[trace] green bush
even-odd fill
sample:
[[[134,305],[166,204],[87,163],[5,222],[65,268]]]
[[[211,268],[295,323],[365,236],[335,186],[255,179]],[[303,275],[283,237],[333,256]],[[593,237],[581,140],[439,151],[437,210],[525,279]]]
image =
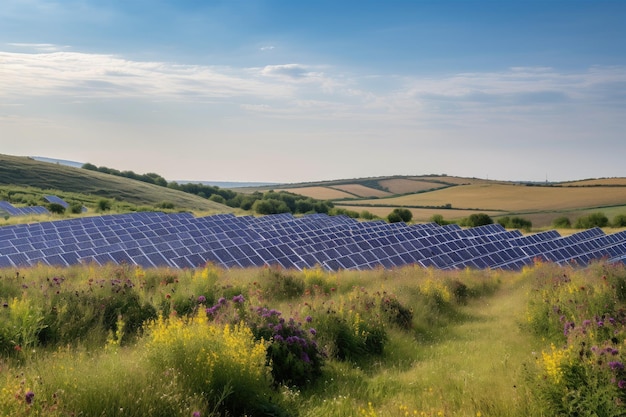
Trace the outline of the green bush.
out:
[[[626,227],[626,214],[619,214],[621,215],[616,215],[611,223],[612,227]]]
[[[65,208],[64,206],[58,203],[51,203],[47,205],[48,212],[49,211],[54,214],[64,214],[66,209]]]
[[[576,220],[574,227],[580,229],[590,229],[596,227],[604,227],[608,226],[609,222],[608,218],[602,213],[598,212],[599,213],[593,213],[586,216],[582,216]]]
[[[562,216],[555,219],[554,219],[553,223],[553,227],[559,229],[570,228],[571,226],[571,222],[569,218],[565,216]]]
[[[389,223],[402,222],[409,223],[412,219],[412,213],[409,209],[403,208],[395,208],[387,217]]]
[[[493,224],[492,218],[488,215],[484,213],[477,213],[469,216],[464,223],[465,226],[470,227],[475,227]]]

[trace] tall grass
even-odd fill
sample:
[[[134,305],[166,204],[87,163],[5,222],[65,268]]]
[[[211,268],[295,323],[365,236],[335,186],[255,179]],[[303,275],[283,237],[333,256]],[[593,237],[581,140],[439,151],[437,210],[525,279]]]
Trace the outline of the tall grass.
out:
[[[332,416],[490,416],[565,415],[573,409],[581,415],[595,406],[602,416],[624,411],[620,381],[626,380],[622,366],[626,291],[625,268],[600,264],[586,270],[567,269],[540,263],[519,273],[466,270],[445,272],[414,267],[391,270],[325,272],[317,268],[300,272],[271,268],[223,270],[211,265],[196,270],[144,269],[129,266],[53,268],[41,266],[22,270],[0,270],[0,416],[215,416],[219,415]],[[573,390],[574,382],[590,388]]]

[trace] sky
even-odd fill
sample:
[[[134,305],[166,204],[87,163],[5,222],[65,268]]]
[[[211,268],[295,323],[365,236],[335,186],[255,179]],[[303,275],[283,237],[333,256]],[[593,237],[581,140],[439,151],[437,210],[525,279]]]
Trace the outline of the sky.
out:
[[[626,175],[626,1],[578,0],[416,0],[412,1],[332,0],[1,0],[0,5],[0,154],[48,157],[143,173],[156,173],[171,181],[251,181],[287,183],[382,176],[442,174],[514,181],[563,181]]]

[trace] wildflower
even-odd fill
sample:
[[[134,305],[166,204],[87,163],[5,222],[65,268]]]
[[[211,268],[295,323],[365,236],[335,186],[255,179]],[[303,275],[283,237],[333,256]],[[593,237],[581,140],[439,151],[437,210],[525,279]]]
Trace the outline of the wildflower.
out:
[[[313,320],[311,316],[307,316],[305,319],[306,322],[309,323],[313,321],[311,320]]]
[[[201,415],[199,411],[195,411],[192,415],[192,417],[200,417]]]
[[[202,295],[200,295],[197,300],[198,302],[198,303],[202,304],[206,302],[206,297]]]
[[[583,324],[584,327],[586,327],[590,325],[591,323],[591,321],[589,320],[584,320],[582,324]]]
[[[222,297],[218,300],[218,304],[221,305],[225,305],[227,301],[224,297]]]
[[[28,391],[25,395],[25,400],[27,404],[32,404],[34,397],[34,392],[30,391]]]
[[[310,329],[309,330],[310,334],[314,336],[315,336],[317,332],[316,333],[316,329],[312,328]]]
[[[622,380],[619,380],[617,386],[621,389],[626,389],[626,381]]]
[[[608,365],[610,368],[610,369],[615,371],[624,369],[624,364],[618,361],[612,361],[608,363]]]

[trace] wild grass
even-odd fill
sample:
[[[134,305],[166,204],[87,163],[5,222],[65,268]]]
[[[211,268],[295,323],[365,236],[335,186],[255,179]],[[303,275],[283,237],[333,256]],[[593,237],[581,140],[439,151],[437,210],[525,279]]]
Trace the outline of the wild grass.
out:
[[[0,415],[15,416],[261,416],[500,416],[508,417],[568,415],[574,408],[579,415],[611,415],[624,411],[622,377],[626,291],[626,272],[623,266],[596,265],[583,271],[539,263],[519,273],[467,270],[445,272],[414,267],[387,270],[327,272],[317,269],[298,272],[272,268],[224,270],[210,265],[196,270],[144,269],[128,266],[55,268],[47,267],[0,271]],[[572,321],[576,330],[564,335],[563,327]],[[579,357],[582,341],[587,347]]]

